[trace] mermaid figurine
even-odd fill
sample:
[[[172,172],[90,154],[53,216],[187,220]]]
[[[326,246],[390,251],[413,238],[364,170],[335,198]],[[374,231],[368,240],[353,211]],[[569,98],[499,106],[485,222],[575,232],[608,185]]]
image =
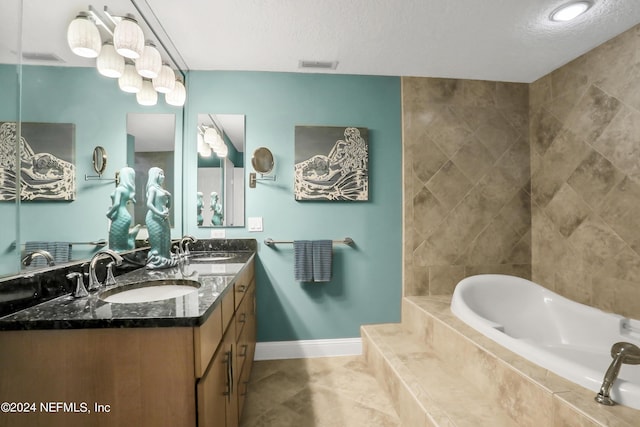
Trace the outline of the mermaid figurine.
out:
[[[133,168],[125,167],[119,171],[119,183],[115,190],[111,193],[112,205],[105,216],[110,219],[109,236],[109,249],[116,251],[125,251],[134,249],[135,245],[135,238],[140,228],[140,224],[136,224],[134,228],[130,228],[132,220],[131,216],[127,208],[129,201],[135,204],[135,172]]]
[[[164,172],[161,168],[153,167],[149,170],[146,191],[146,205],[148,209],[145,220],[149,236],[150,248],[147,260],[147,268],[154,269],[173,267],[177,264],[176,260],[172,259],[171,248],[171,235],[169,219],[169,212],[171,205],[171,193],[163,188],[164,177]]]
[[[197,223],[198,227],[203,225],[204,219],[202,213],[204,204],[203,199],[203,193],[201,192],[197,192]]]
[[[219,226],[223,225],[223,219],[222,206],[218,200],[218,195],[216,192],[212,192],[211,195],[210,208],[213,212],[213,215],[211,221],[214,226]]]

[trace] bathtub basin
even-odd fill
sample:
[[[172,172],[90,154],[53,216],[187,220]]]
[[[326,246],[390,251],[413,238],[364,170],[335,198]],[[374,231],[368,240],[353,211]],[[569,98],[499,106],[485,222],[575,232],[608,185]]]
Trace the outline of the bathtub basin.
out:
[[[566,379],[593,391],[595,395],[599,391],[604,375],[612,360],[610,353],[611,347],[615,342],[626,341],[640,346],[640,322],[572,301],[528,280],[512,276],[487,274],[468,277],[459,282],[454,291],[451,303],[451,311],[464,322],[492,340],[536,364]],[[623,365],[611,391],[611,398],[619,404],[640,410],[640,365]]]

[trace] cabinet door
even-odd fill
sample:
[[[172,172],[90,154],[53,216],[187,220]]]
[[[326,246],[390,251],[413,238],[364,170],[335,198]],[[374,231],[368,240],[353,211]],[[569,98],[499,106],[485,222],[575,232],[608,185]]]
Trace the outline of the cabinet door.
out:
[[[235,338],[235,332],[234,328],[229,328],[223,339],[222,347],[228,355],[228,369],[225,383],[226,387],[226,404],[225,408],[226,418],[226,427],[237,427],[239,422],[238,419],[238,396],[239,372],[236,372],[238,368],[235,364],[235,353],[236,349]]]
[[[197,384],[198,420],[198,427],[227,427],[227,407],[228,403],[231,399],[231,367],[233,356],[231,352],[231,348],[223,343],[220,346],[209,367]]]

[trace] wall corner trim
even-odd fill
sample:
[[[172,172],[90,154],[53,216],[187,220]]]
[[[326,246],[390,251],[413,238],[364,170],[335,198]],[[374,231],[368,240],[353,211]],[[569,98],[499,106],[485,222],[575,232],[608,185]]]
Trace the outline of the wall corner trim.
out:
[[[362,355],[362,342],[361,338],[348,338],[344,339],[301,340],[295,341],[263,342],[256,343],[255,360],[265,360],[305,358],[328,357],[358,355]]]

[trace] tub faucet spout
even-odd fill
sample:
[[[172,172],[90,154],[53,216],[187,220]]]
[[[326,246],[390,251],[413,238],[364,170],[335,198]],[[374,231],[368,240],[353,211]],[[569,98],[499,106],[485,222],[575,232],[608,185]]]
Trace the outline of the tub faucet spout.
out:
[[[610,390],[617,377],[622,364],[631,364],[635,365],[640,364],[640,348],[633,344],[626,342],[618,342],[613,345],[611,349],[611,355],[613,359],[605,374],[602,385],[598,394],[596,395],[595,400],[599,403],[610,406],[616,405],[610,396]]]

